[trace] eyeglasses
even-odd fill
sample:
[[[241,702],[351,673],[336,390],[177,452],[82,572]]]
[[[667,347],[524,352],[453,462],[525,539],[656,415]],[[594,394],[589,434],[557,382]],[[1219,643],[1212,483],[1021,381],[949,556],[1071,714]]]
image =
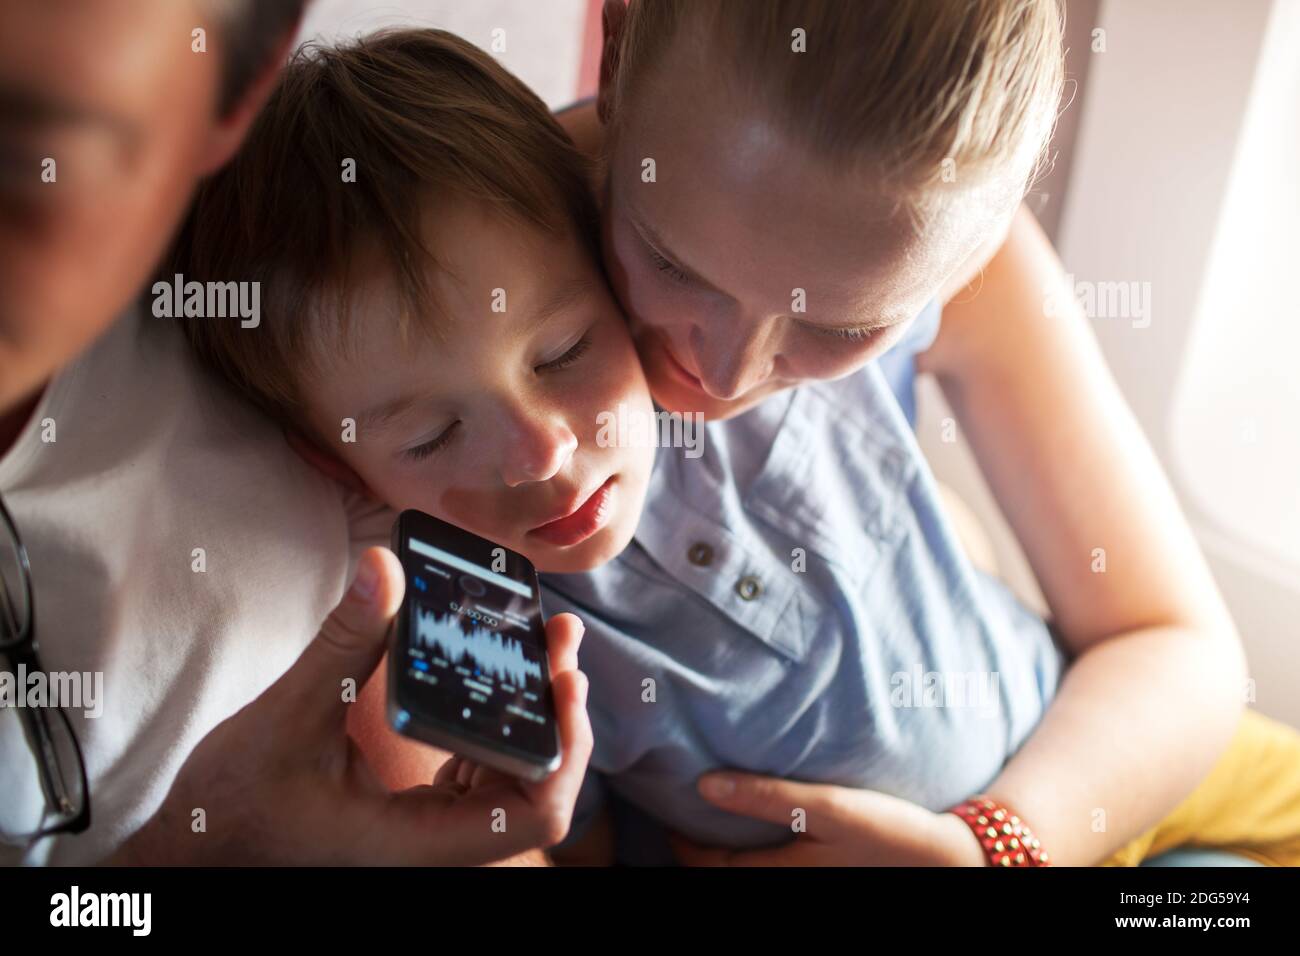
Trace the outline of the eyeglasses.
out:
[[[8,682],[12,693],[0,693],[0,842],[23,846],[56,832],[82,833],[90,824],[90,806],[85,764],[79,743],[63,707],[50,705],[50,698],[57,684],[44,670],[37,655],[33,591],[28,557],[11,516],[0,497],[0,692]],[[27,704],[33,680],[47,691],[32,707]]]

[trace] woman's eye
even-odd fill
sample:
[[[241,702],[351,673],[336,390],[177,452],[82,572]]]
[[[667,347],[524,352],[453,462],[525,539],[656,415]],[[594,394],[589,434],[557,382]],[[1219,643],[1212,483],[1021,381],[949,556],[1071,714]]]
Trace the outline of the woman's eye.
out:
[[[459,423],[454,423],[432,440],[410,448],[403,453],[404,457],[414,461],[421,461],[445,447],[449,442],[456,428]]]
[[[538,367],[538,370],[555,371],[566,367],[574,363],[587,351],[591,344],[590,338],[584,335],[571,348],[558,358]]]
[[[683,283],[688,281],[690,276],[684,271],[665,258],[651,247],[650,252],[651,258],[656,268],[674,281]]]

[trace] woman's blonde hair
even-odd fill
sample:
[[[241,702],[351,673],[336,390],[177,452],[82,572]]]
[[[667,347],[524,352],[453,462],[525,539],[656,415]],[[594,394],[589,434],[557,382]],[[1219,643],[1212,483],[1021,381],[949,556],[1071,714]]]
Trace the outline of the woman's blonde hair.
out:
[[[916,216],[928,218],[954,188],[985,183],[993,172],[1026,170],[1018,202],[1043,172],[1064,83],[1063,14],[1057,0],[631,0],[616,54],[618,66],[609,102],[611,143],[629,104],[675,39],[679,55],[703,58],[744,102],[760,104],[772,120],[835,170],[871,174]]]

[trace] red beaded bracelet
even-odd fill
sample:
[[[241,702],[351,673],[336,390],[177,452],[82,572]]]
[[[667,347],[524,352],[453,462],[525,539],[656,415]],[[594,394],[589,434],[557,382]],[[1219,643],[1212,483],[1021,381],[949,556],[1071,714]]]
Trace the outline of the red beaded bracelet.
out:
[[[968,824],[980,842],[991,865],[1003,867],[1051,866],[1047,852],[1041,849],[1039,841],[1025,823],[1007,808],[981,794],[972,797],[947,811],[958,816]]]

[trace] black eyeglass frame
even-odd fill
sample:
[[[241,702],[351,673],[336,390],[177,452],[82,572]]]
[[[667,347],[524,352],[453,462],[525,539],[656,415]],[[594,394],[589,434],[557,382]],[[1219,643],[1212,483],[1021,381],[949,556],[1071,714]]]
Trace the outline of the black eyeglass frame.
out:
[[[41,775],[41,785],[46,798],[47,816],[52,813],[61,818],[57,823],[27,833],[11,835],[25,845],[57,833],[81,833],[90,826],[90,796],[85,762],[80,743],[68,717],[61,707],[17,707],[18,713]],[[0,532],[7,533],[12,541],[18,564],[19,581],[25,601],[26,619],[21,628],[11,612],[14,601],[0,578],[0,655],[7,660],[15,676],[24,665],[28,673],[45,671],[38,656],[35,635],[35,605],[29,559],[16,525],[0,496]],[[74,811],[59,808],[60,801],[67,802],[63,768],[54,747],[50,724],[49,710],[63,723],[75,753],[82,797],[80,810]],[[4,841],[7,835],[0,833],[0,841]]]

